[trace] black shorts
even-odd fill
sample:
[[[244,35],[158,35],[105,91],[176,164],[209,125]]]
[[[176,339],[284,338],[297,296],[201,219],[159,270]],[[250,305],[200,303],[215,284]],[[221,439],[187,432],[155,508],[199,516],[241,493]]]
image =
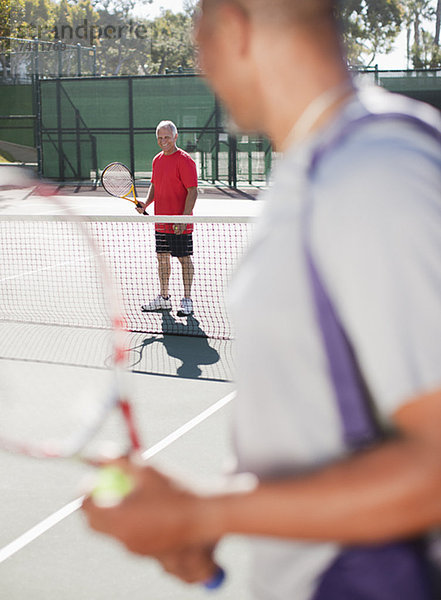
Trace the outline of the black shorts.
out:
[[[191,233],[187,234],[178,235],[170,233],[166,233],[155,231],[156,249],[156,253],[168,253],[175,257],[183,257],[193,255],[193,239]]]

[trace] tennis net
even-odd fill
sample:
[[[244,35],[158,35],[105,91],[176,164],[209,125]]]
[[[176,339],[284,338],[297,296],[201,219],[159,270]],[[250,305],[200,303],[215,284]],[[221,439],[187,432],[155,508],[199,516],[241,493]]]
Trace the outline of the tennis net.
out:
[[[80,218],[109,266],[121,294],[126,327],[128,331],[158,334],[186,335],[222,339],[233,339],[234,331],[227,307],[226,292],[230,279],[252,236],[253,224],[251,219],[244,218],[184,217],[104,217],[86,216]],[[69,261],[75,261],[75,216],[1,214],[0,219],[0,230],[3,258],[1,262],[3,271],[0,275],[0,321],[104,329],[108,327],[108,316],[104,306],[73,306],[71,302],[57,293],[57,276]],[[194,278],[192,288],[193,314],[183,317],[178,315],[180,300],[184,295],[181,265],[177,258],[171,258],[170,291],[172,309],[156,312],[142,312],[141,307],[159,295],[160,291],[155,245],[155,227],[161,224],[194,223],[193,240]],[[87,269],[76,284],[92,290],[96,282]],[[49,240],[51,249],[56,248],[56,257],[44,251],[45,243]]]

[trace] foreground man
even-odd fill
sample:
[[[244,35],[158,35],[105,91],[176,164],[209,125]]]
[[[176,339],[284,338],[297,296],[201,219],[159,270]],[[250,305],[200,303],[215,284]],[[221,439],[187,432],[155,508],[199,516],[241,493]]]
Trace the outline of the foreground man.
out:
[[[232,298],[237,325],[239,380],[234,419],[234,437],[238,471],[256,475],[254,486],[205,496],[151,468],[141,468],[121,462],[137,482],[135,491],[114,509],[99,509],[88,499],[84,507],[92,527],[117,537],[132,551],[158,557],[166,569],[187,581],[204,581],[213,571],[212,555],[216,542],[229,532],[250,535],[253,554],[250,597],[261,600],[417,600],[433,598],[424,550],[416,538],[441,521],[441,162],[439,117],[435,110],[380,91],[355,91],[346,69],[332,0],[204,0],[197,32],[202,69],[241,130],[264,132],[284,156],[276,169],[254,245],[233,281]]]

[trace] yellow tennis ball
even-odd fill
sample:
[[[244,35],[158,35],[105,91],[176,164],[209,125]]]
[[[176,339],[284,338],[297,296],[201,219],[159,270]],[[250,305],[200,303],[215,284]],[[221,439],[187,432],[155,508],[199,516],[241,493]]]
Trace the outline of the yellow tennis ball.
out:
[[[132,478],[125,472],[118,467],[110,465],[100,469],[92,491],[91,496],[95,504],[104,507],[109,507],[117,505],[126,496],[133,490],[134,484]]]

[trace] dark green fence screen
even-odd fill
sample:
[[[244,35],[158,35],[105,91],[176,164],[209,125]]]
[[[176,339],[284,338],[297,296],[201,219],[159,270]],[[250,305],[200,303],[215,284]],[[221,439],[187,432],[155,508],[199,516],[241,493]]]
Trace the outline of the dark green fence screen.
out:
[[[271,149],[268,142],[260,138],[243,136],[236,139],[225,132],[223,116],[215,97],[198,75],[168,76],[39,80],[42,174],[47,177],[63,180],[94,179],[109,162],[118,161],[125,163],[139,178],[150,177],[152,159],[159,150],[156,141],[156,125],[165,118],[175,122],[179,131],[179,145],[196,159],[201,179],[214,181],[223,180],[233,185],[238,181],[256,182],[265,181],[271,167]]]
[[[149,179],[152,159],[159,150],[156,143],[155,131],[159,120],[172,119],[180,131],[179,145],[193,156],[198,166],[200,180],[219,181],[233,185],[246,183],[255,184],[268,180],[274,154],[267,140],[260,137],[243,135],[233,136],[228,133],[225,116],[216,99],[200,76],[188,74],[139,77],[116,77],[34,78],[34,85],[13,85],[9,82],[0,86],[0,140],[38,149],[40,171],[44,176],[64,181],[96,180],[100,172],[109,162],[120,161],[128,165],[138,179]],[[372,70],[358,74],[363,78],[368,78],[389,90],[427,102],[441,109],[441,69],[430,71],[382,71]]]
[[[33,105],[32,89],[32,85],[14,85],[0,85],[0,140],[30,147],[35,147],[35,139],[34,135],[35,121],[35,109]]]

